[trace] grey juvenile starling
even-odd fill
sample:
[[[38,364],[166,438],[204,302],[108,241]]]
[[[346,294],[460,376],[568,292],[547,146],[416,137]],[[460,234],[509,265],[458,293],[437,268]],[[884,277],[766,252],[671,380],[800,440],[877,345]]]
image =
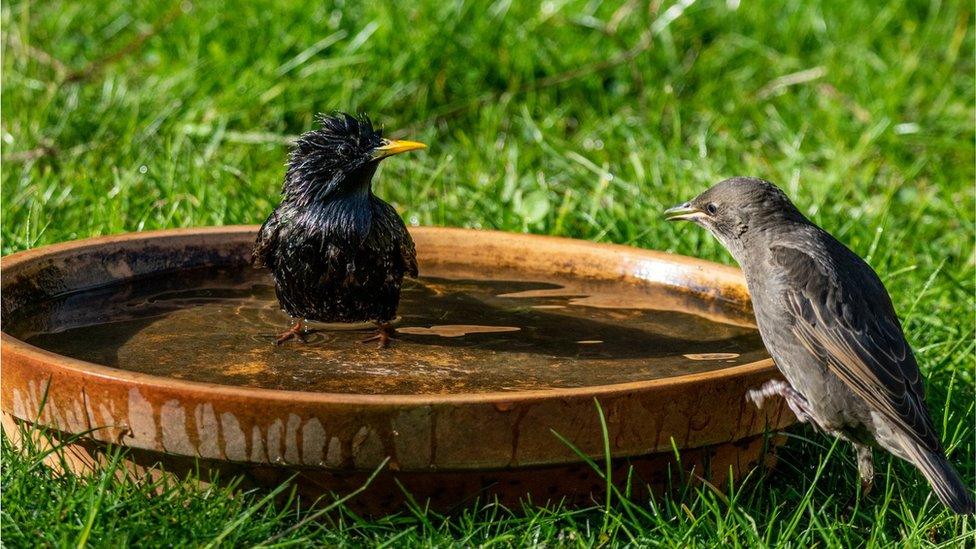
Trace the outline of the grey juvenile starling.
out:
[[[254,265],[270,267],[275,283],[276,295],[283,309],[296,320],[296,324],[277,338],[278,344],[292,337],[303,338],[303,320],[330,322],[350,322],[373,321],[379,326],[379,333],[372,338],[385,347],[393,331],[389,323],[395,317],[404,275],[417,277],[417,267],[414,244],[395,208],[373,195],[371,181],[380,161],[388,156],[425,147],[419,142],[385,140],[367,118],[337,113],[331,116],[320,115],[321,129],[307,132],[301,136],[291,153],[283,186],[281,201],[262,226],[253,253]]]
[[[667,220],[690,220],[709,230],[730,252],[743,269],[763,342],[788,383],[774,380],[748,394],[758,407],[767,396],[781,395],[799,419],[854,444],[863,491],[869,491],[873,477],[872,447],[878,445],[920,469],[941,502],[958,514],[973,514],[975,505],[967,487],[947,460],[924,401],[923,383],[913,351],[908,345],[886,289],[871,267],[843,244],[804,217],[779,188],[761,179],[739,177],[722,181],[690,201],[666,211]]]

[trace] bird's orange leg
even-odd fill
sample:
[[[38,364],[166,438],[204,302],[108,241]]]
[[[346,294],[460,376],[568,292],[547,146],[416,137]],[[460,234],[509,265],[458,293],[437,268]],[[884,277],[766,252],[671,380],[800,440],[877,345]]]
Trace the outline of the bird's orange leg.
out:
[[[395,338],[396,331],[392,324],[388,322],[376,322],[377,328],[377,333],[370,337],[362,340],[362,343],[366,343],[374,341],[378,341],[379,348],[387,348]]]
[[[296,323],[287,330],[278,335],[275,342],[275,345],[279,346],[285,342],[293,338],[296,338],[304,344],[306,341],[305,332],[302,320],[300,318]]]

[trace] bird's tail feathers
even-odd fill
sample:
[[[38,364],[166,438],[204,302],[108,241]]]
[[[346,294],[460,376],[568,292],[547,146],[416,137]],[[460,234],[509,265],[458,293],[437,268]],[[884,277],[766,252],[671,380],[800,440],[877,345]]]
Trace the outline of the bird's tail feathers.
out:
[[[973,515],[976,509],[972,495],[955,469],[941,452],[937,453],[922,447],[913,441],[904,440],[903,448],[909,459],[920,471],[928,481],[939,500],[947,507],[957,514],[964,515]]]

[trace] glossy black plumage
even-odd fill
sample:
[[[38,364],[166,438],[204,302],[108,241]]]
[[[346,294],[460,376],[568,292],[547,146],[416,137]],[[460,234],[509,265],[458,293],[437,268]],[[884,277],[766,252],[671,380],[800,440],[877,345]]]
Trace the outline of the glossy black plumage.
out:
[[[348,322],[371,321],[386,323],[395,318],[404,276],[416,277],[418,273],[414,244],[395,208],[373,195],[371,181],[380,160],[388,155],[376,152],[391,148],[391,142],[384,139],[365,116],[357,118],[344,114],[320,116],[321,128],[301,135],[290,156],[280,202],[261,228],[253,253],[254,265],[267,267],[272,271],[277,297],[283,309],[294,318],[327,322]]]

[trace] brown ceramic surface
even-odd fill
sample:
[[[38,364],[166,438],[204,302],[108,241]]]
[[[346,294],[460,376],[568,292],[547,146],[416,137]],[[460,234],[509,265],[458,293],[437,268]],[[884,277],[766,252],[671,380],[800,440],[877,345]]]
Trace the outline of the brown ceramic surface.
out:
[[[6,322],[57,297],[122,281],[201,268],[244,269],[257,227],[224,227],[123,235],[62,244],[7,256],[2,261],[2,380],[0,406],[8,420],[36,421],[69,434],[92,430],[93,443],[118,442],[135,449],[143,463],[197,458],[273,478],[254,472],[300,470],[310,484],[338,490],[390,457],[390,468],[432,496],[474,485],[516,483],[507,489],[542,494],[555,486],[558,493],[569,492],[567,471],[578,467],[579,458],[552,434],[556,431],[589,455],[601,455],[603,443],[594,398],[606,413],[613,457],[654,465],[673,447],[693,449],[718,472],[752,463],[759,454],[756,438],[766,427],[781,428],[794,420],[780,405],[760,413],[744,401],[744,392],[775,375],[772,363],[748,344],[752,319],[741,274],[735,269],[689,258],[619,246],[601,245],[556,238],[456,229],[414,228],[422,276],[418,291],[436,294],[438,280],[560,281],[556,285],[520,287],[493,295],[494,300],[523,300],[540,315],[560,315],[568,305],[588,307],[596,317],[621,307],[621,295],[630,310],[681,311],[724,326],[725,334],[712,336],[723,345],[674,349],[691,370],[654,375],[634,369],[637,381],[607,375],[605,385],[563,374],[519,384],[518,368],[491,383],[420,383],[375,388],[366,374],[351,391],[335,378],[312,385],[317,391],[279,390],[272,381],[244,377],[237,385],[209,383],[113,368],[42,350],[11,335]],[[519,331],[484,330],[491,322],[412,323],[406,307],[401,327],[404,333],[392,356],[424,345],[443,361],[465,348],[456,344],[430,345],[431,338],[446,342],[519,336]],[[609,344],[578,318],[572,318],[574,356]],[[368,364],[375,348],[345,346],[357,365]],[[341,336],[328,332],[321,344],[346,345]],[[155,353],[158,364],[168,363],[164,344]],[[655,358],[638,354],[629,358],[635,365]],[[531,478],[548,486],[517,488]],[[154,354],[142,353],[133,363],[146,363]],[[261,342],[261,353],[273,353],[269,342]],[[30,333],[30,321],[16,333]],[[524,328],[513,322],[493,325]],[[619,340],[612,350],[627,348]],[[193,371],[192,363],[176,370]]]

